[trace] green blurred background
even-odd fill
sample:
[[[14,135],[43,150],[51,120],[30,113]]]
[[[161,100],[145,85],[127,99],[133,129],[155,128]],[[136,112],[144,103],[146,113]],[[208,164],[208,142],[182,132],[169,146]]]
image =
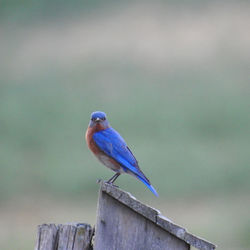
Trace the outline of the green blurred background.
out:
[[[136,156],[144,173],[148,176],[160,195],[157,199],[138,181],[127,175],[119,178],[117,184],[144,202],[161,210],[163,214],[194,233],[217,244],[219,249],[250,249],[250,34],[250,1],[125,1],[28,1],[13,0],[0,2],[0,219],[0,249],[33,249],[36,237],[36,225],[44,223],[88,222],[94,225],[98,185],[95,181],[99,178],[108,179],[113,173],[101,165],[86,148],[84,137],[91,111],[101,110],[107,113],[111,125],[121,133]]]

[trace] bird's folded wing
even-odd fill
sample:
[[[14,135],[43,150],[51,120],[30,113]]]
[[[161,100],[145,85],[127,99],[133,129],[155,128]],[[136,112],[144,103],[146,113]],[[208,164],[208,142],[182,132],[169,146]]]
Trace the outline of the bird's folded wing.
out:
[[[94,133],[93,138],[97,146],[106,154],[114,159],[118,162],[119,162],[126,172],[129,170],[135,174],[139,175],[142,178],[147,180],[147,179],[144,175],[139,169],[137,161],[132,153],[127,146],[125,141],[124,140],[114,129],[110,128],[103,130]]]

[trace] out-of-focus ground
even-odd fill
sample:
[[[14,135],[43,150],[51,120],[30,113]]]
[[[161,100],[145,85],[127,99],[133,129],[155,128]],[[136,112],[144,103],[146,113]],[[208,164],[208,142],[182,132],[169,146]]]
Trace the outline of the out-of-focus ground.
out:
[[[85,1],[74,4],[62,3],[52,4],[45,1],[38,3],[12,1],[12,3],[3,2],[0,12],[0,219],[0,249],[34,249],[36,234],[36,226],[43,223],[88,222],[94,225],[98,186],[95,179],[102,178],[107,179],[113,174],[97,162],[87,149],[84,140],[84,134],[91,112],[95,110],[105,110],[113,127],[121,133],[138,159],[141,167],[161,196],[157,199],[140,183],[129,176],[121,176],[116,183],[144,202],[160,210],[163,214],[192,232],[217,244],[219,249],[250,249],[250,218],[249,214],[250,200],[250,111],[250,5],[247,1],[229,2],[206,1],[202,3],[194,1],[188,4],[159,1],[152,3],[141,1],[123,4],[110,1],[106,4]]]

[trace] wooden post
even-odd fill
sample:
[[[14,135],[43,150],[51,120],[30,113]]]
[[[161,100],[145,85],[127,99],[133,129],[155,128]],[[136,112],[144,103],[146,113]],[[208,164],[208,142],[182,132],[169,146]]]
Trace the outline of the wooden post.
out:
[[[125,250],[129,249],[134,250],[183,250],[190,249],[190,245],[198,249],[209,250],[215,249],[215,245],[193,235],[186,231],[186,229],[177,225],[162,215],[159,211],[139,202],[138,200],[128,193],[106,183],[102,182],[101,184],[98,204],[96,228],[94,247],[95,250],[102,250],[106,249],[111,250]]]
[[[188,250],[192,246],[198,249],[207,250],[214,250],[216,246],[209,242],[191,234],[184,228],[174,223],[166,217],[162,216],[159,211],[140,202],[130,194],[116,187],[101,181],[100,187],[98,203],[96,227],[94,239],[94,249],[92,245],[93,230],[89,224],[69,224],[65,225],[45,224],[38,227],[38,238],[35,250],[126,250]]]
[[[81,224],[71,223],[69,224],[56,226],[55,224],[45,224],[38,226],[38,236],[36,245],[35,250],[93,250],[91,240],[92,240],[93,230],[90,225],[86,224]]]

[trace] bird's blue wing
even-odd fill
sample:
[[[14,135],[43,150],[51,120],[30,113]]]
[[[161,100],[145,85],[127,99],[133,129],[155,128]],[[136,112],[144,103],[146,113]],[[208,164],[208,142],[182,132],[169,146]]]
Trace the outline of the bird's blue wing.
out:
[[[112,128],[107,128],[107,129],[99,131],[93,134],[93,138],[96,144],[99,148],[101,150],[106,154],[115,160],[121,165],[125,172],[129,172],[132,173],[141,181],[157,196],[158,196],[157,192],[156,191],[147,178],[142,172],[139,167],[136,159],[130,150],[127,146],[127,145],[123,138]]]
[[[102,130],[95,133],[94,132],[93,138],[98,147],[106,154],[114,159],[121,164],[125,172],[130,171],[138,175],[142,178],[148,180],[140,170],[136,159],[127,146],[127,145],[123,138],[112,128],[107,128],[109,129]]]

